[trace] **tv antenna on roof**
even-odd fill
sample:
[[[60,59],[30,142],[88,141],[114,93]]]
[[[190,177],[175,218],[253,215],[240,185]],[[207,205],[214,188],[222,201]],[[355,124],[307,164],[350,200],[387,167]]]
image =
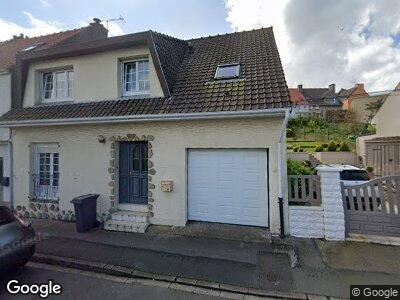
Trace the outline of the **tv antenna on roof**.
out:
[[[104,19],[100,21],[102,22],[106,22],[106,28],[108,31],[109,23],[110,22],[117,22],[115,21],[119,22],[117,21],[121,22],[125,22],[125,20],[121,14],[119,17],[120,18],[116,18]],[[95,19],[94,21],[96,21]]]

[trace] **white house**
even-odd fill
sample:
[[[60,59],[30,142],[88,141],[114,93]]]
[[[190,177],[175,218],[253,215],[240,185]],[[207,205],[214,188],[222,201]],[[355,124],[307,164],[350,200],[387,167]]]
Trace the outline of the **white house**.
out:
[[[285,143],[285,126],[289,94],[271,27],[257,30],[186,40],[181,40],[151,31],[143,32],[21,53],[17,59],[15,108],[0,118],[0,125],[10,129],[13,152],[13,205],[19,214],[32,217],[73,220],[74,216],[71,199],[79,195],[91,193],[98,194],[97,212],[106,229],[143,232],[149,224],[184,226],[188,220],[194,220],[268,227],[272,233],[280,233],[281,225],[278,198],[286,198]],[[285,200],[282,213],[287,222],[288,208]]]

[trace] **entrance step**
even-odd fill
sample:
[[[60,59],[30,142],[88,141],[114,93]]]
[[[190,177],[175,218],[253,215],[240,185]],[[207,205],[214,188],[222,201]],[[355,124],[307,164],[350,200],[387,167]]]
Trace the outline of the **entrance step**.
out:
[[[111,215],[111,219],[117,221],[124,221],[135,222],[144,223],[148,222],[148,212],[136,211],[122,211],[124,210],[115,212]]]
[[[147,212],[122,211],[117,211],[111,215],[111,219],[105,222],[104,227],[105,230],[115,231],[130,232],[144,233],[149,225],[149,217]]]

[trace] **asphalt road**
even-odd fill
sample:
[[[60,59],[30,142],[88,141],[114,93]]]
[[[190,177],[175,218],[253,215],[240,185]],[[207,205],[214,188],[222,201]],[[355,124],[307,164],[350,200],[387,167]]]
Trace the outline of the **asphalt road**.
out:
[[[20,284],[31,284],[35,283],[39,284],[47,282],[50,279],[55,283],[61,284],[63,290],[61,295],[52,295],[45,299],[111,299],[115,300],[120,299],[221,299],[221,298],[163,287],[156,284],[149,283],[128,282],[124,279],[101,274],[92,273],[63,268],[53,267],[48,267],[45,265],[30,263],[23,268],[14,270],[1,275],[0,282],[0,299],[40,299],[39,295],[10,295],[6,290],[7,283],[11,280],[18,280]]]

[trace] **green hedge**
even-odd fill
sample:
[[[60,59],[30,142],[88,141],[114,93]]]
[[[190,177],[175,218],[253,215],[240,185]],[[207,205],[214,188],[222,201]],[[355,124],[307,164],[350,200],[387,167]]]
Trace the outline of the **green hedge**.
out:
[[[289,159],[287,161],[287,174],[290,175],[313,175],[315,172],[310,163],[308,162],[301,163],[297,161]]]

